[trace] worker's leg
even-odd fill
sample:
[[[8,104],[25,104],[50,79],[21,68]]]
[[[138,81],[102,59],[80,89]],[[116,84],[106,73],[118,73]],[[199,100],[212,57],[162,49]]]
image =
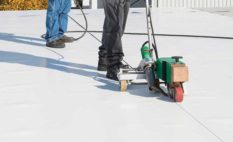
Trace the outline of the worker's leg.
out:
[[[105,34],[106,34],[105,38],[105,43],[107,51],[107,77],[112,79],[117,80],[117,73],[119,72],[119,68],[123,66],[122,65],[121,61],[123,60],[124,52],[123,54],[122,42],[121,38],[122,38],[124,31],[130,3],[128,0],[116,0],[114,1],[109,1],[107,2],[108,6],[105,9],[106,19],[108,19],[107,23],[105,26]]]
[[[108,64],[111,65],[120,64],[122,59],[123,59],[124,53],[123,55],[122,44],[121,39],[123,34],[126,23],[127,16],[130,4],[130,0],[104,0],[103,2],[104,6],[105,18],[103,30],[102,43],[102,44],[99,48],[99,55],[98,70],[106,70],[106,65],[108,60]]]
[[[109,33],[108,30],[110,27],[108,27],[109,23],[109,16],[107,16],[107,7],[109,6],[108,1],[109,1],[111,0],[103,0],[103,4],[105,15],[103,30],[102,37],[102,44],[99,48],[99,53],[98,51],[99,58],[97,70],[102,71],[106,71],[107,69],[107,47],[108,49],[107,45],[106,45]],[[113,0],[112,1],[116,1],[114,0]]]
[[[48,2],[48,6],[46,20],[46,27],[47,31],[46,32],[46,36],[45,38],[47,42],[55,41],[56,40],[60,38],[61,38],[62,35],[59,34],[59,26],[60,28],[59,19],[59,10],[61,5],[60,4],[60,0],[49,0]]]
[[[59,16],[59,26],[60,24],[59,29],[59,33],[60,35],[64,35],[65,32],[67,32],[68,18],[68,13],[70,12],[71,6],[71,0],[61,0],[62,2],[61,1],[61,6],[59,12],[60,13]]]

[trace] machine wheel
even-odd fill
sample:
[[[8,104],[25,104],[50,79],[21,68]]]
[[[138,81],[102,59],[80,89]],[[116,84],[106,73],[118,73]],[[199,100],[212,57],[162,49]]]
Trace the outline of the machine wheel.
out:
[[[177,84],[173,86],[168,85],[170,86],[167,86],[168,92],[168,96],[176,102],[182,102],[183,100],[183,96],[184,92],[181,84]]]
[[[177,86],[179,87],[175,87],[174,90],[174,98],[173,98],[175,102],[182,102],[183,100],[183,90],[181,86]]]
[[[120,82],[120,86],[121,92],[125,92],[127,89],[127,81],[125,80],[121,80]]]

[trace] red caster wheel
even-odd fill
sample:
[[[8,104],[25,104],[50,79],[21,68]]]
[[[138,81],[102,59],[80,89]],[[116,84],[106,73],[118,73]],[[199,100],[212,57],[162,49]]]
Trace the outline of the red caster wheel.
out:
[[[181,86],[177,87],[175,87],[174,90],[174,98],[173,98],[175,102],[182,102],[183,100],[183,90]]]

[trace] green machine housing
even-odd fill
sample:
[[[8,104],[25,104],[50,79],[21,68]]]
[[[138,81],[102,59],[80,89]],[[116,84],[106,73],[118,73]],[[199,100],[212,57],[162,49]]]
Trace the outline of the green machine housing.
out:
[[[173,56],[175,57],[169,57],[159,58],[154,62],[154,66],[153,67],[154,73],[157,77],[157,78],[162,80],[166,83],[172,85],[175,83],[182,83],[188,81],[188,68],[185,64],[185,63],[179,60],[183,57],[177,56]],[[143,45],[141,49],[141,51],[142,59],[146,62],[154,61],[153,60],[152,54],[150,49],[147,45]]]
[[[155,67],[156,67],[155,71],[157,75],[158,78],[162,80],[166,83],[170,84],[177,83],[182,83],[188,81],[188,69],[184,62],[180,61],[179,59],[183,57],[174,56],[176,57],[172,57],[160,58],[155,61]]]

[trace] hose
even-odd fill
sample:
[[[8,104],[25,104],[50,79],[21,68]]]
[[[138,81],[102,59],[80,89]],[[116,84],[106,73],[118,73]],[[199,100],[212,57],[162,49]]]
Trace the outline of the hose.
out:
[[[233,37],[218,36],[206,35],[190,35],[192,34],[188,35],[189,34],[185,35],[187,34],[152,34],[155,36],[160,36],[175,37],[182,37],[197,38],[208,38],[223,39],[233,39]],[[149,34],[145,33],[139,33],[125,32],[124,35],[133,35],[142,36],[146,36]],[[104,31],[89,30],[88,29],[87,33],[101,33]],[[67,31],[70,33],[74,33],[83,32],[85,31]]]
[[[84,13],[82,8],[78,2],[77,5],[79,9],[80,9],[84,19],[85,23],[85,27],[84,27],[79,23],[72,17],[69,15],[68,16],[70,19],[78,25],[84,30],[81,36],[77,38],[75,38],[75,41],[79,40],[84,37],[88,30],[88,22],[86,16],[86,14]]]

